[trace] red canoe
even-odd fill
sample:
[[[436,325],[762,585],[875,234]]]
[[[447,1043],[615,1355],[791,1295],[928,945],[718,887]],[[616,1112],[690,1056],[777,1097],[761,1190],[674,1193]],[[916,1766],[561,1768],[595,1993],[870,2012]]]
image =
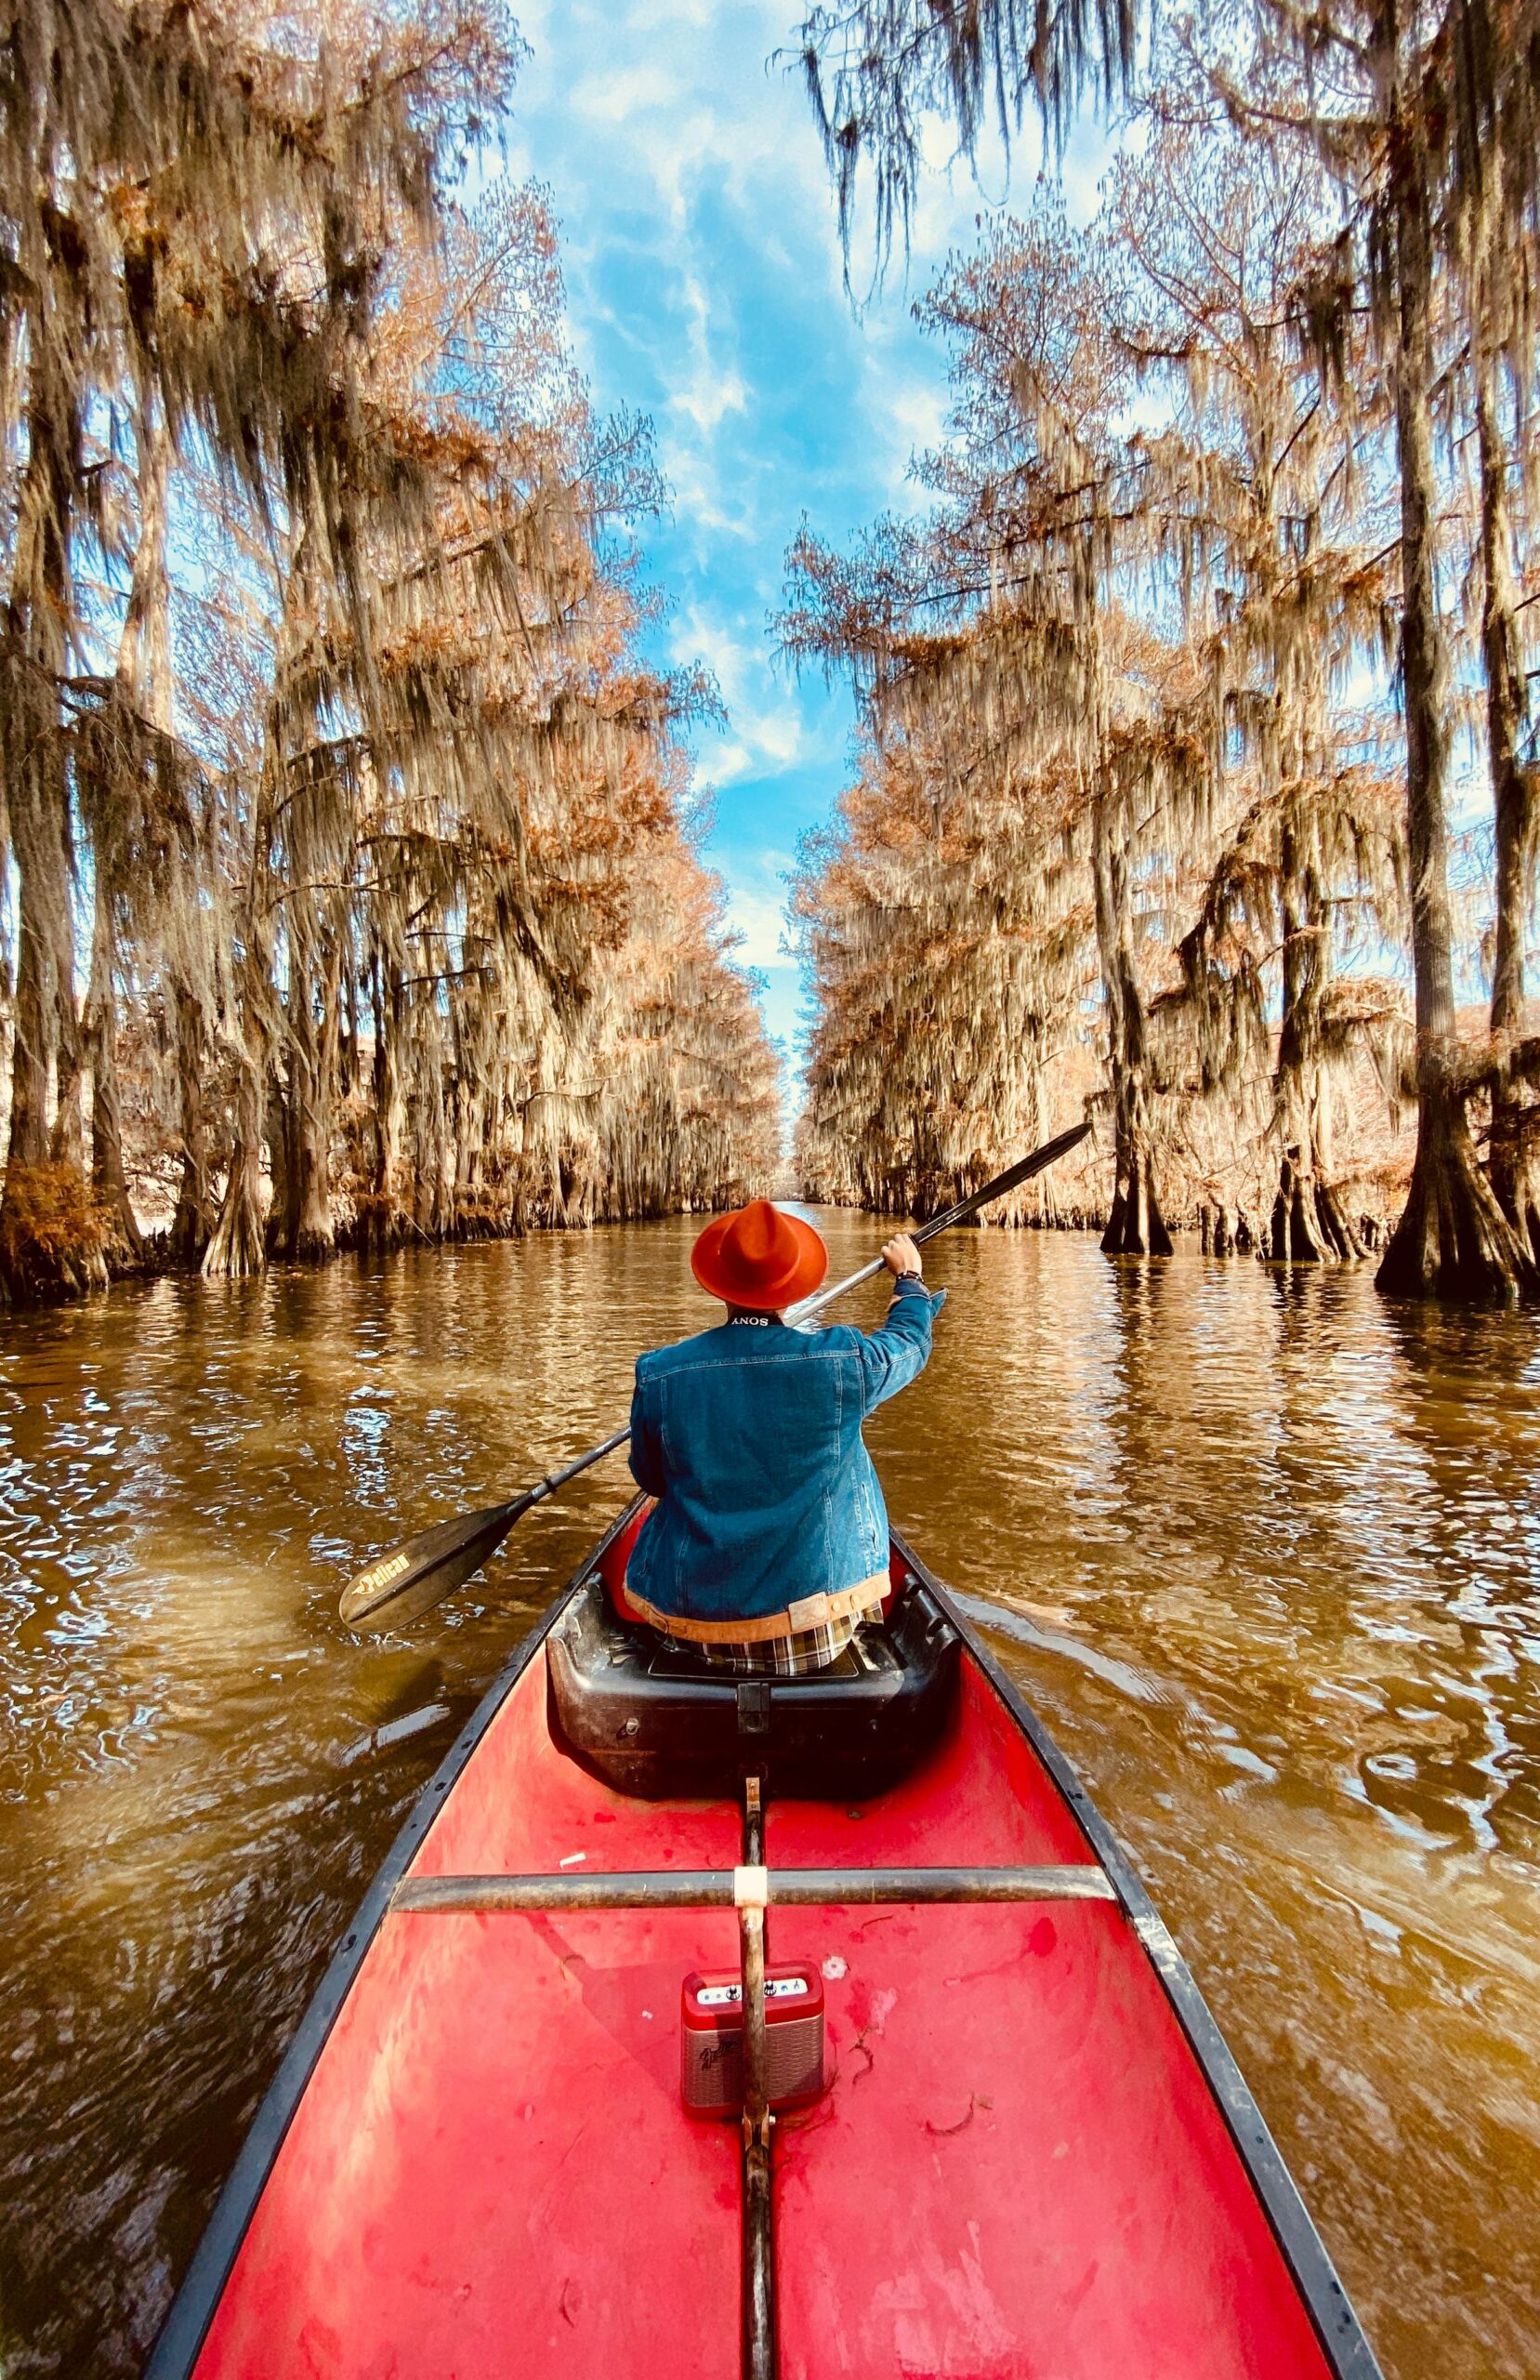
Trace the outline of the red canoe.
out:
[[[935,1580],[894,1540],[895,1603],[828,1677],[762,1686],[692,1670],[616,1620],[596,1569],[621,1553],[622,1519],[494,1686],[417,1805],[331,1964],[245,2143],[155,2348],[148,2380],[480,2380],[495,2373],[585,2380],[1374,2380],[1378,2367],[1257,2110],[1165,1926],[1067,1764]],[[740,2127],[684,2104],[740,2094],[745,2070],[783,2094],[764,2166]],[[757,2011],[759,1925],[769,1932],[765,2050],[739,2040],[740,1975]],[[763,1778],[763,1833],[744,1805],[748,1777]]]

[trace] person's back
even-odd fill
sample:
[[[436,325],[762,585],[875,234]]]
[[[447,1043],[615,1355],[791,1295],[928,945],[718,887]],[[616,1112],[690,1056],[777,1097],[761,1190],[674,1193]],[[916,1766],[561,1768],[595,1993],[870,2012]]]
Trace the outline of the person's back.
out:
[[[922,1284],[917,1249],[902,1236],[883,1251],[896,1280],[886,1322],[869,1335],[845,1326],[803,1334],[782,1322],[780,1311],[809,1294],[823,1277],[827,1253],[812,1227],[760,1201],[703,1233],[693,1259],[698,1279],[730,1309],[724,1325],[639,1358],[632,1413],[631,1468],[640,1487],[660,1500],[632,1554],[626,1593],[659,1628],[740,1669],[804,1669],[832,1659],[887,1588],[888,1520],[880,1487],[861,1435],[863,1418],[920,1371],[929,1354],[934,1302]]]

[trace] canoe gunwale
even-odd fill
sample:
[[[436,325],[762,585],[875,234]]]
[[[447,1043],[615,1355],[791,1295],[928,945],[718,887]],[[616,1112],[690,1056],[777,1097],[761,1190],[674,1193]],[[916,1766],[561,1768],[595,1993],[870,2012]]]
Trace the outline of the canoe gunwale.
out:
[[[190,2380],[222,2294],[291,2122],[362,1964],[390,1910],[392,1896],[456,1783],[508,1696],[543,1646],[547,1634],[574,1593],[635,1511],[639,1496],[613,1521],[563,1589],[553,1597],[480,1700],[450,1750],[419,1792],[313,1993],[246,2134],[156,2339],[142,2380]]]
[[[1138,1936],[1218,2108],[1307,2310],[1335,2380],[1385,2380],[1382,2371],[1323,2241],[1243,2074],[1187,1964],[1113,1831],[1092,1799],[1075,1769],[945,1588],[895,1527],[891,1540],[904,1562],[956,1627],[969,1654],[1058,1786]]]
[[[1094,1857],[1099,1888],[1073,1897],[1114,1897],[1130,1922],[1219,2110],[1303,2303],[1335,2380],[1385,2380],[1323,2242],[1204,1996],[1113,1831],[1095,1805],[1072,1765],[941,1583],[895,1528],[892,1545],[954,1629],[971,1659],[1058,1788]],[[414,1898],[397,1897],[412,1861],[492,1724],[573,1596],[643,1501],[638,1495],[619,1514],[518,1646],[416,1798],[306,2008],[246,2135],[172,2303],[145,2370],[144,2380],[190,2380],[258,2202],[315,2068],[363,1961],[388,1916],[410,1913]],[[441,1880],[457,1886],[495,1881],[460,1877]]]

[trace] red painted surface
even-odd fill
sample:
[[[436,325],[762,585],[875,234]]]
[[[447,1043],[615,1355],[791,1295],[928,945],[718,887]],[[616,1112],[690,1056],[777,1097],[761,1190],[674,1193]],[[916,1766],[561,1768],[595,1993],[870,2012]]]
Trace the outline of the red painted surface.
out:
[[[623,1619],[637,1624],[642,1619],[625,1592],[625,1580],[630,1556],[653,1507],[651,1501],[642,1504],[624,1529],[601,1554],[597,1566],[612,1606]]]
[[[731,1912],[665,1912],[551,1918],[403,1915],[388,1920],[361,1970],[274,2166],[196,2370],[207,2380],[490,2380],[499,2374],[616,2380],[649,2374],[735,2380],[738,2373],[738,2151],[731,2128],[686,2118],[678,2102],[678,2002],[686,1972],[736,1964],[738,1929]],[[732,1866],[741,1854],[741,1818],[732,1805],[644,1805],[614,1795],[549,1746],[543,1657],[515,1687],[427,1839],[413,1873],[556,1871],[565,1859],[594,1869]]]
[[[777,2130],[777,2235],[783,2380],[1321,2380],[1327,2369],[1227,2132],[1132,1927],[1111,1904],[771,1912],[773,1957],[818,1963],[825,1977],[832,2089]],[[568,1919],[416,1915],[389,1918],[369,1953],[278,2158],[198,2366],[200,2380],[481,2380],[492,2373],[611,2380],[732,2380],[738,2372],[738,2155],[732,2128],[685,2117],[678,2101],[678,1993],[689,1970],[735,1963],[735,1927],[728,1912],[612,1913]],[[625,1802],[556,1752],[546,1730],[544,1662],[538,1660],[505,1705],[424,1845],[414,1872],[631,1868],[733,1865],[741,1838],[733,1806]],[[861,1810],[770,1803],[770,1865],[1079,1859],[1089,1856],[1070,1811],[984,1680],[967,1666],[955,1725],[918,1774]]]
[[[806,2118],[787,2119],[778,2134],[777,2238],[783,2380],[823,2380],[843,2373],[1007,2380],[1323,2380],[1328,2369],[1221,2117],[1127,1919],[1109,1903],[770,1912],[772,1955],[825,1962],[830,2093]],[[967,1664],[957,1724],[925,1770],[863,1810],[770,1803],[766,1858],[773,1867],[1081,1860],[1087,1848],[1057,1789],[979,1671]]]

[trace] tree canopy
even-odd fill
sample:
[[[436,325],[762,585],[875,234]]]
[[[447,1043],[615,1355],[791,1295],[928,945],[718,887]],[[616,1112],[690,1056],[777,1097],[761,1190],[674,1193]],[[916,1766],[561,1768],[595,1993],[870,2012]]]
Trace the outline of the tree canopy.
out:
[[[764,1181],[778,1155],[777,1068],[704,866],[682,731],[715,697],[701,672],[661,675],[642,658],[650,603],[633,538],[663,496],[645,423],[597,417],[565,352],[557,245],[545,195],[502,182],[467,207],[460,170],[507,108],[520,45],[493,0],[415,0],[407,8],[22,4],[0,36],[0,849],[13,870],[8,1141],[0,1221],[0,1288],[27,1296],[76,1288],[146,1260],[145,1215],[160,1216],[157,1259],[239,1275],[280,1254],[727,1203]]]
[[[807,850],[795,903],[814,998],[803,1163],[829,1194],[925,1206],[991,1169],[1020,1126],[1088,1096],[1108,1117],[1111,1199],[1086,1179],[1070,1203],[1098,1212],[1112,1253],[1168,1248],[1167,1205],[1226,1248],[1239,1237],[1291,1261],[1350,1261],[1380,1238],[1388,1290],[1505,1299],[1540,1292],[1538,1044],[1526,1029],[1525,961],[1534,890],[1533,378],[1539,12],[1466,0],[1405,14],[1377,0],[1306,18],[1281,0],[1244,0],[1154,29],[1130,10],[1027,12],[1004,0],[912,8],[865,0],[804,20],[804,60],[849,241],[866,189],[881,262],[909,221],[927,117],[947,117],[969,154],[992,115],[1008,139],[1034,108],[1055,153],[1087,98],[1120,110],[1122,138],[1093,222],[1067,223],[1050,176],[1017,218],[994,218],[915,308],[951,356],[954,404],[946,443],[916,467],[928,511],[881,522],[842,555],[807,526],[790,552],[781,640],[795,659],[849,675],[863,720],[857,772],[833,831]],[[1400,1185],[1350,1133],[1376,1094],[1391,1115],[1416,1109],[1415,1156]],[[1489,1028],[1462,1031],[1455,995],[1485,974]],[[895,1079],[867,1056],[875,1019],[905,1056]],[[1486,837],[1468,814],[1482,767],[1492,792]]]

